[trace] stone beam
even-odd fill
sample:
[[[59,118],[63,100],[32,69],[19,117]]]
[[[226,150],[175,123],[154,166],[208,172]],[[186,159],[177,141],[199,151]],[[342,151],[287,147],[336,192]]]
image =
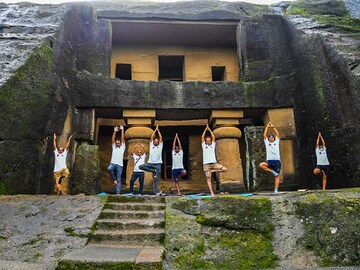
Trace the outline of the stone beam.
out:
[[[205,126],[208,124],[208,120],[206,119],[197,119],[193,120],[184,120],[180,121],[172,120],[155,120],[155,121],[154,125],[165,126]]]

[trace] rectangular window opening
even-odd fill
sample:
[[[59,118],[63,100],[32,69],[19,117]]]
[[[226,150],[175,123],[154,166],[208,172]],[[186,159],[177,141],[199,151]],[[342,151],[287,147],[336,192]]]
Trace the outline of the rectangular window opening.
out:
[[[225,79],[225,66],[212,66],[212,81],[225,81],[226,77]]]
[[[132,80],[132,71],[131,64],[116,64],[116,72],[115,77],[118,78],[122,80]]]
[[[159,56],[159,81],[163,80],[178,81],[182,81],[184,80],[183,76],[184,72],[184,56]]]

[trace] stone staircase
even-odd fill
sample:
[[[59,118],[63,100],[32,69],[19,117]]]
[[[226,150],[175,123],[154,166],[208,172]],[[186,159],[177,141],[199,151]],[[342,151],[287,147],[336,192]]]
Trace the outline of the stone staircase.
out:
[[[95,225],[95,231],[90,237],[86,246],[82,249],[69,254],[62,258],[59,263],[57,269],[162,269],[162,259],[164,251],[163,243],[165,235],[164,228],[165,223],[164,219],[165,203],[165,199],[161,197],[139,197],[109,196],[108,200],[98,218]]]

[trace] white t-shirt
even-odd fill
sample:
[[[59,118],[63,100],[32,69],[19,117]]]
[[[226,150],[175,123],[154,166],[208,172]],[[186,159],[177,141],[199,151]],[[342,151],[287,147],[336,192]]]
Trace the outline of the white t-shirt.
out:
[[[280,149],[279,147],[280,143],[280,139],[277,137],[276,137],[274,142],[269,142],[267,137],[264,141],[266,148],[266,160],[280,160]]]
[[[215,152],[215,149],[216,143],[214,142],[213,141],[211,145],[207,145],[204,141],[202,144],[203,154],[203,164],[216,163],[217,163]]]
[[[148,163],[158,164],[162,164],[162,156],[163,142],[159,142],[159,143],[156,147],[153,142],[150,142],[150,150]]]
[[[65,148],[63,152],[63,153],[60,154],[58,151],[58,149],[56,149],[55,151],[54,149],[55,161],[54,172],[57,172],[64,168],[67,168],[66,163],[67,152]]]
[[[115,164],[121,166],[123,166],[123,159],[125,148],[126,148],[125,143],[122,143],[120,147],[118,149],[114,143],[112,146],[112,153],[111,162],[109,163]]]
[[[133,171],[136,172],[144,172],[144,171],[139,169],[139,166],[144,164],[145,163],[146,155],[146,154],[141,155],[143,156],[139,156],[135,154],[133,154],[134,163],[134,167]]]
[[[323,147],[323,151],[322,149],[321,151],[319,147],[316,147],[315,151],[316,153],[317,161],[317,165],[330,165],[328,158],[327,159],[326,147]]]
[[[174,149],[172,152],[172,170],[175,169],[182,169],[184,168],[183,163],[183,152],[181,149],[177,154]]]

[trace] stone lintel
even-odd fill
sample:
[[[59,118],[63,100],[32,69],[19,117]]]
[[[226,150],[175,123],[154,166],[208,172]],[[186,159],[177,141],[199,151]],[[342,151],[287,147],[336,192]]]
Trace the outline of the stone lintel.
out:
[[[123,110],[123,117],[126,118],[155,118],[156,114],[156,110],[136,110],[127,109]]]
[[[150,126],[152,122],[152,119],[150,118],[128,118],[127,120],[127,124],[130,125],[146,125]]]
[[[239,119],[228,119],[218,118],[220,119],[216,119],[213,121],[213,125],[214,129],[215,127],[224,126],[235,126],[239,125],[240,122]]]
[[[211,116],[210,118],[211,122],[213,119],[220,118],[230,118],[239,119],[244,117],[244,114],[242,110],[212,110]]]
[[[121,125],[126,126],[125,121],[122,119],[110,119],[102,118],[98,118],[97,121],[97,125],[100,126],[119,126]]]
[[[208,124],[208,120],[206,119],[195,119],[193,120],[155,120],[155,121],[154,125],[165,126],[205,126]]]

